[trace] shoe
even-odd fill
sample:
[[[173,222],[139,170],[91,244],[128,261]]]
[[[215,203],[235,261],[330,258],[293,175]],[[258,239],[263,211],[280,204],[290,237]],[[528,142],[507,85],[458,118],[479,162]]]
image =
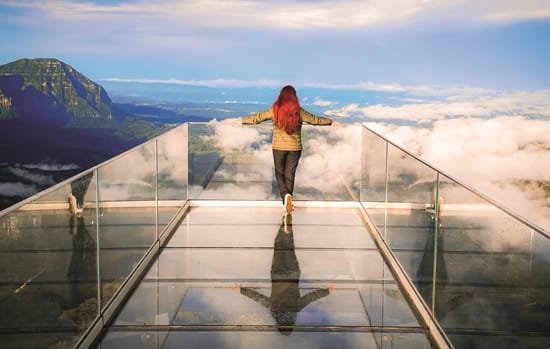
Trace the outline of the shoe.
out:
[[[69,209],[72,215],[75,216],[81,215],[83,211],[83,209],[79,207],[78,206],[76,198],[72,193],[69,193],[68,195]]]
[[[287,214],[291,214],[294,208],[294,206],[292,200],[292,195],[290,194],[286,194],[284,198],[284,202],[283,207],[285,213]]]

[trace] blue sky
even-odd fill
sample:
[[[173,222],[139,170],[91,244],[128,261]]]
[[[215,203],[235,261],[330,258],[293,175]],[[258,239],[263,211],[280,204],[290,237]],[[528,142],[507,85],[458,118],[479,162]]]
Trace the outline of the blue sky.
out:
[[[53,57],[61,59],[93,79],[109,78],[202,80],[223,79],[251,81],[269,80],[299,83],[354,84],[369,82],[374,85],[383,84],[462,86],[512,90],[534,90],[550,88],[550,1],[544,0],[454,0],[288,1],[200,0],[178,1],[76,1],[0,0],[0,35],[3,39],[0,63],[7,63],[18,58]]]

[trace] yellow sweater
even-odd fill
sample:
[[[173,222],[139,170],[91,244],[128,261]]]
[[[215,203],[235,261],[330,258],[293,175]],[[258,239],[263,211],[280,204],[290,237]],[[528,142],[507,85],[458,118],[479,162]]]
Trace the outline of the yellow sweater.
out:
[[[283,130],[274,125],[273,128],[273,136],[272,147],[277,150],[294,151],[302,150],[301,130],[303,122],[313,125],[331,125],[332,121],[331,119],[314,115],[300,107],[300,111],[298,127],[292,134],[288,134]],[[242,118],[242,124],[258,124],[264,121],[273,119],[273,112],[272,108],[267,109],[267,110]]]

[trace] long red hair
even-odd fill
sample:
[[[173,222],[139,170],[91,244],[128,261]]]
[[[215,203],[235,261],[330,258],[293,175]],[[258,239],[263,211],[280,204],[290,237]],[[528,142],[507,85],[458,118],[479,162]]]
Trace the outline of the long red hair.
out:
[[[273,111],[274,117],[273,119],[274,125],[283,130],[288,134],[292,134],[298,127],[300,106],[296,92],[293,86],[289,85],[283,87],[277,99],[273,105]]]

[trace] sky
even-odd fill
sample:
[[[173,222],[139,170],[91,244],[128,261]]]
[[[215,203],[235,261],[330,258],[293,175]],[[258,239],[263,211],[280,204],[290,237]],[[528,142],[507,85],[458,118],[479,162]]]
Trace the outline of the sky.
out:
[[[441,169],[550,229],[550,136],[550,40],[550,0],[319,0],[278,0],[262,1],[228,0],[148,1],[0,0],[0,64],[23,58],[52,57],[64,61],[91,79],[104,85],[112,97],[147,95],[187,102],[210,102],[206,107],[233,116],[240,111],[236,102],[246,101],[246,108],[262,107],[271,101],[278,88],[287,83],[297,85],[302,105],[342,121],[363,121],[375,130]],[[318,166],[305,160],[303,166]]]
[[[259,1],[237,0],[194,0],[182,1],[168,0],[150,1],[0,0],[0,34],[3,43],[0,55],[0,63],[7,63],[19,58],[52,57],[59,58],[93,79],[118,78],[127,79],[240,80],[261,84],[267,81],[280,81],[298,83],[353,84],[357,83],[453,86],[471,86],[496,89],[519,89],[528,90],[549,88],[550,74],[547,64],[550,59],[550,1],[545,0],[341,0]]]

